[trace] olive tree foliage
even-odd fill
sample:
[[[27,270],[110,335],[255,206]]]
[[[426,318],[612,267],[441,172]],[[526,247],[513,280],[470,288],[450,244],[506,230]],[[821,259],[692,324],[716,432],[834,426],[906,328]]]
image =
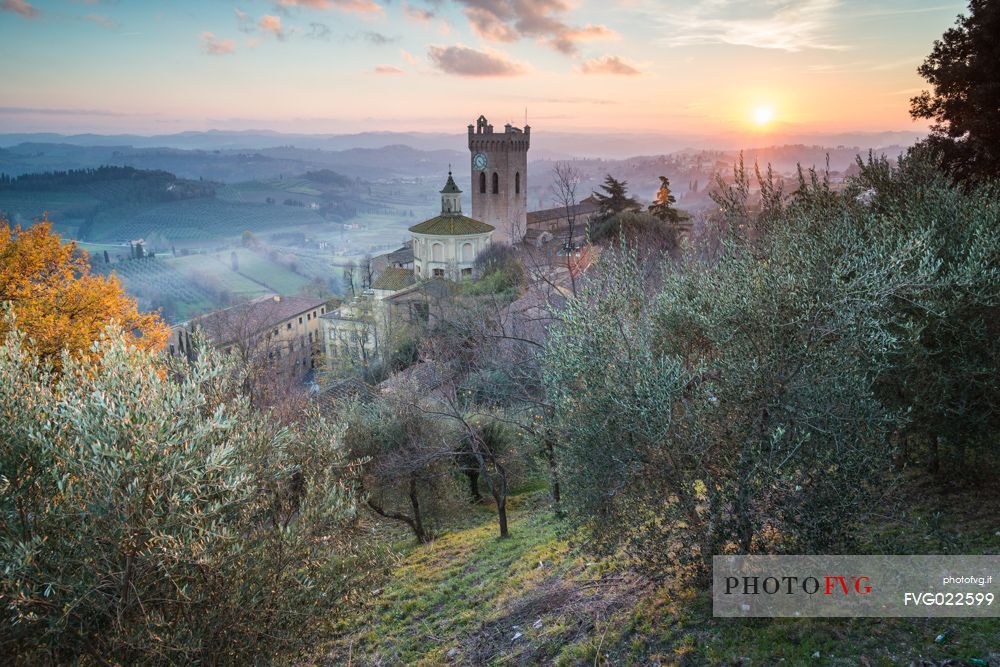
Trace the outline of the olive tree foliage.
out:
[[[437,526],[450,509],[455,485],[451,477],[455,455],[453,442],[456,438],[439,420],[426,416],[413,392],[404,387],[395,394],[348,406],[349,419],[344,441],[352,456],[364,461],[357,469],[357,479],[367,507],[381,517],[406,524],[420,543],[429,542]]]
[[[846,195],[867,201],[869,212],[884,224],[907,234],[925,233],[923,251],[936,268],[929,286],[909,300],[900,300],[896,305],[904,321],[900,348],[894,353],[889,371],[880,378],[880,396],[907,416],[898,426],[905,461],[922,461],[933,472],[953,472],[952,477],[970,477],[975,470],[988,471],[998,457],[996,434],[1000,426],[1000,235],[1000,188],[996,182],[952,186],[938,166],[939,154],[920,146],[896,167],[884,159],[869,159]]]
[[[182,360],[168,370],[158,357],[130,346],[119,332],[94,343],[94,357],[83,360],[64,355],[61,374],[55,375],[24,346],[24,336],[13,330],[0,348],[0,540],[0,599],[4,616],[0,653],[26,664],[247,664],[295,651],[315,636],[319,618],[333,613],[362,568],[347,527],[354,514],[353,494],[344,481],[351,467],[340,448],[333,425],[316,416],[286,426],[253,408],[240,391],[238,374],[208,349],[194,362]]]
[[[592,529],[598,545],[624,549],[651,572],[662,575],[684,565],[695,575],[705,575],[713,553],[850,552],[860,521],[882,508],[895,480],[893,436],[914,423],[917,392],[905,395],[922,372],[907,365],[926,354],[926,363],[945,364],[937,339],[925,339],[928,323],[996,308],[996,206],[970,201],[940,178],[909,185],[913,173],[934,172],[916,155],[895,168],[877,159],[862,165],[862,176],[843,193],[832,192],[828,180],[813,172],[803,173],[796,194],[785,197],[773,178],[759,174],[761,201],[748,203],[749,179],[739,167],[735,183],[717,192],[725,233],[711,261],[688,259],[664,271],[663,285],[654,295],[644,293],[636,251],[612,253],[577,299],[570,301],[547,345],[544,377],[563,437],[564,496],[576,517]],[[982,376],[982,395],[996,396],[996,361],[985,338],[972,335],[984,355],[966,353],[968,369],[990,358]],[[925,409],[973,423],[979,420],[957,396]],[[944,245],[957,233],[974,246],[946,250]],[[964,307],[939,311],[951,293]],[[973,329],[986,331],[986,315],[982,313]],[[965,230],[943,232],[945,222]]]

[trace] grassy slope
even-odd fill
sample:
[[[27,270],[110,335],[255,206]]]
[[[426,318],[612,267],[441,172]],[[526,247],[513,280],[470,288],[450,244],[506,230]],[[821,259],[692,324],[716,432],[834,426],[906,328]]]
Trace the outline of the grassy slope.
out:
[[[364,608],[345,618],[334,629],[338,639],[322,649],[322,661],[331,664],[507,664],[816,665],[953,665],[1000,664],[1000,619],[713,619],[710,599],[704,592],[655,590],[613,562],[588,559],[573,543],[563,524],[544,507],[544,492],[537,491],[515,498],[510,540],[498,541],[492,513],[479,507],[468,516],[469,526],[448,532],[429,545],[402,547],[398,566]],[[906,531],[915,552],[998,553],[997,519],[1000,502],[971,491],[944,497],[923,494],[918,511],[886,521],[879,532]],[[939,530],[942,520],[948,528],[943,535]]]

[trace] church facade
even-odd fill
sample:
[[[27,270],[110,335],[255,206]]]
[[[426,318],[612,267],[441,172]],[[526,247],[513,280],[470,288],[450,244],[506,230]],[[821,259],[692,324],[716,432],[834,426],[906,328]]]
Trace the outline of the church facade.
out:
[[[480,220],[464,216],[461,207],[461,192],[449,171],[447,183],[441,191],[441,214],[417,225],[411,227],[414,270],[414,277],[418,280],[441,278],[455,281],[473,278],[475,257],[491,243],[495,227]]]

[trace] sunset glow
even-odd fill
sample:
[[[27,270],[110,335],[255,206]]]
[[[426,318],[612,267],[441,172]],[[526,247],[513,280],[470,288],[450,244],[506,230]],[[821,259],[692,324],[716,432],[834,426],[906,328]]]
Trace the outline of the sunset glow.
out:
[[[760,106],[755,109],[753,113],[753,119],[755,124],[759,126],[764,126],[770,123],[774,116],[773,109],[767,106]]]
[[[398,3],[380,0],[263,2],[72,3],[61,0],[32,0],[0,5],[0,77],[4,82],[0,129],[10,131],[137,132],[156,133],[211,129],[269,129],[286,132],[354,132],[372,130],[451,131],[487,110],[504,122],[523,123],[526,109],[531,123],[553,129],[716,134],[765,127],[800,132],[923,130],[908,117],[908,99],[923,85],[916,69],[943,28],[966,4],[958,0],[880,0],[863,6],[850,0],[804,0],[798,3],[761,4],[745,0],[706,3],[677,0],[640,0],[531,3],[414,0]],[[747,90],[765,89],[772,98],[764,105],[747,99]]]

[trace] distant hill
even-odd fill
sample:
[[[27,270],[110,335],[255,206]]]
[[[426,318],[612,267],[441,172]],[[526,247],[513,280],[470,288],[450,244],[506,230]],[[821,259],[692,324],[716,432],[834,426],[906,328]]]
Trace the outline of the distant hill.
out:
[[[185,132],[160,136],[32,133],[0,134],[0,148],[27,143],[65,144],[90,147],[130,147],[134,149],[164,148],[210,151],[252,151],[285,147],[336,152],[357,149],[376,150],[396,146],[406,146],[418,151],[451,151],[467,157],[465,127],[457,127],[454,132],[443,133],[421,132],[368,132],[344,134],[288,134],[265,130]],[[536,124],[532,138],[532,157],[536,159],[560,159],[574,157],[621,159],[632,155],[670,153],[688,148],[697,149],[735,150],[761,144],[761,134],[756,132],[734,132],[703,134],[678,134],[667,129],[661,132],[562,131]],[[852,132],[832,133],[805,133],[793,128],[782,128],[767,135],[767,143],[837,146],[856,146],[866,149],[895,145],[910,145],[927,133],[918,131]],[[506,119],[494,118],[494,123],[499,127]]]
[[[354,148],[342,151],[335,151],[285,146],[251,149],[184,149],[168,147],[147,148],[118,144],[102,146],[31,142],[16,144],[0,150],[0,172],[13,176],[48,171],[93,168],[105,165],[126,166],[147,170],[163,170],[188,179],[203,179],[229,183],[269,179],[331,169],[349,177],[374,181],[395,178],[437,178],[446,173],[449,164],[468,164],[468,154],[450,150],[425,151],[402,145],[392,145],[379,148]]]
[[[161,249],[175,245],[211,245],[214,241],[238,237],[243,231],[262,232],[304,225],[317,225],[333,219],[353,216],[356,206],[351,202],[362,197],[350,188],[368,188],[365,183],[336,178],[337,174],[328,171],[328,178],[347,183],[347,187],[325,186],[324,190],[311,190],[304,193],[284,189],[285,182],[276,187],[252,182],[246,187],[247,192],[264,189],[275,196],[244,199],[238,196],[216,197],[219,184],[208,181],[184,179],[163,170],[145,170],[120,165],[0,177],[0,213],[15,223],[26,224],[47,215],[60,233],[79,240],[117,243],[140,238],[157,238]],[[301,199],[310,194],[322,197],[324,206],[309,206]]]

